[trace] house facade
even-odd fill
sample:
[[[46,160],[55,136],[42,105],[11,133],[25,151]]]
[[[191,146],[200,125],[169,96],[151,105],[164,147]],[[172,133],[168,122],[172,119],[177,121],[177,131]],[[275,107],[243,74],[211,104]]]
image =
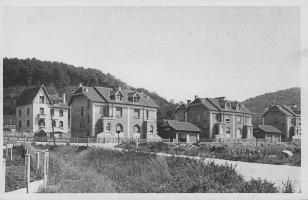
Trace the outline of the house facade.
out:
[[[41,130],[41,129],[47,133],[56,133],[55,136],[58,137],[67,136],[69,131],[68,116],[69,108],[67,104],[66,105],[65,95],[61,98],[54,94],[49,94],[43,84],[42,86],[35,87],[28,89],[24,90],[17,100],[16,105],[16,131],[19,132],[28,133],[29,136],[33,136],[37,131]]]
[[[282,139],[300,139],[301,137],[301,108],[296,105],[271,105],[263,115],[263,120],[265,125],[270,125],[279,129],[282,133]]]
[[[97,86],[90,87],[80,86],[73,94],[70,100],[71,116],[71,130],[72,134],[71,137],[96,137],[113,138],[118,137],[128,138],[137,137],[143,139],[152,139],[156,137],[157,131],[157,105],[152,99],[145,94],[129,90],[124,90],[120,87],[116,88],[96,87]]]
[[[225,97],[211,98],[200,98],[196,96],[193,102],[188,101],[186,105],[182,105],[177,108],[175,115],[175,119],[182,121],[190,122],[200,128],[201,132],[200,136],[200,140],[210,140],[230,138],[252,138],[253,136],[252,115],[246,107],[240,103],[235,101],[232,102],[225,99]]]

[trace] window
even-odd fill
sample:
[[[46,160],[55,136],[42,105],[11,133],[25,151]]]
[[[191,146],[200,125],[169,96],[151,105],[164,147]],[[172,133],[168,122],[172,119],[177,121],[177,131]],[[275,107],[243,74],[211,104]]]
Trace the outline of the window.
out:
[[[196,117],[196,122],[200,122],[201,118],[200,120],[200,116],[199,113]]]
[[[62,118],[63,114],[63,110],[59,110],[59,116],[61,116]]]
[[[228,123],[230,122],[230,118],[229,115],[225,115],[225,122]]]
[[[116,96],[116,101],[121,101],[121,95],[119,94],[117,95]]]
[[[109,107],[107,106],[103,106],[100,110],[100,114],[101,114],[105,117],[109,117]]]
[[[52,109],[50,110],[51,116],[54,116],[54,109]]]
[[[299,118],[299,123],[298,121],[300,127],[301,125],[301,118]]]
[[[154,128],[151,124],[150,129],[150,133],[153,133],[154,132]]]
[[[140,110],[138,109],[134,109],[134,118],[140,118]]]
[[[88,113],[87,119],[87,123],[90,123],[90,115]]]
[[[85,115],[84,114],[84,109],[85,108],[81,107],[81,116]]]
[[[40,96],[39,99],[39,101],[40,103],[44,103],[44,96]]]
[[[137,95],[133,97],[133,102],[139,102],[139,97]]]
[[[106,128],[107,131],[110,131],[111,130],[111,126],[110,123],[107,123]]]
[[[118,117],[122,117],[123,114],[122,107],[116,107],[116,116]]]
[[[42,114],[43,116],[44,112],[44,108],[40,108],[40,114]]]
[[[21,121],[19,121],[19,128],[21,128],[22,124],[21,125]]]
[[[19,109],[19,117],[21,117],[21,109]]]
[[[52,120],[52,126],[55,127],[56,127],[56,121],[54,120]]]
[[[237,129],[237,138],[242,138],[242,131],[239,127],[239,129]]]
[[[30,120],[27,120],[27,127],[31,126],[30,125]]]
[[[136,133],[140,133],[140,126],[139,125],[135,125],[134,128],[134,132]]]
[[[27,115],[31,114],[30,113],[30,108],[27,108]]]
[[[80,128],[83,129],[84,127],[84,122],[80,122]]]
[[[241,118],[242,117],[238,116],[235,118],[237,119],[237,123],[241,123]]]
[[[62,128],[63,128],[63,121],[59,121],[59,127]]]
[[[146,119],[149,119],[149,110],[146,110]],[[184,117],[185,118],[185,114]],[[185,120],[186,119],[184,119],[184,120]]]
[[[42,119],[40,119],[38,123],[39,127],[45,127],[45,121]]]
[[[276,119],[274,122],[277,126],[278,122]]]
[[[230,128],[228,126],[226,129],[226,134],[230,134]]]

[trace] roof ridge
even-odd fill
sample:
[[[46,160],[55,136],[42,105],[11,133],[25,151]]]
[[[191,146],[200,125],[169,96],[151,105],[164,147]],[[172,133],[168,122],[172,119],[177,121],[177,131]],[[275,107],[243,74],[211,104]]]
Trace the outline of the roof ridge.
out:
[[[292,112],[290,112],[290,110],[285,107],[286,105],[281,104],[280,106],[288,112],[292,114],[292,115],[296,115],[293,111],[291,108]]]
[[[210,101],[211,106],[212,105],[220,111],[221,111],[221,108],[217,107],[212,101],[213,100],[209,98],[205,98],[209,103]]]

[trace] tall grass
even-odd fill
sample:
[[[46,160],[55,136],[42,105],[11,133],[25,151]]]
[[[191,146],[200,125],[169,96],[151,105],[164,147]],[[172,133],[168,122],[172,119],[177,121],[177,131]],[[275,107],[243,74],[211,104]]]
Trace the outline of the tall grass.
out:
[[[141,193],[148,192],[161,193],[172,192],[177,193],[184,192],[188,193],[203,192],[219,193],[224,192],[261,192],[266,193],[279,191],[272,183],[261,180],[256,180],[246,181],[234,170],[235,166],[219,166],[212,163],[205,164],[202,160],[194,160],[175,157],[159,157],[159,156],[133,152],[117,152],[108,150],[92,148],[86,149],[80,149],[80,147],[58,147],[51,151],[51,164],[49,174],[49,181],[47,189],[41,190],[41,192],[63,192],[67,193],[78,192],[124,192],[128,193],[135,192]]]

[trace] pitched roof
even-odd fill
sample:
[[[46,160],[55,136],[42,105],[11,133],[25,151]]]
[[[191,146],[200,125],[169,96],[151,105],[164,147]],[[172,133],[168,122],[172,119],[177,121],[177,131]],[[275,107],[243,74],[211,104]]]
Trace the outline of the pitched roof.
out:
[[[158,107],[158,106],[153,99],[142,93],[140,93],[130,90],[125,90],[121,89],[120,91],[123,96],[122,100],[121,101],[117,101],[116,99],[111,98],[111,96],[115,94],[117,91],[116,92],[113,88],[101,87],[95,87],[97,86],[91,87],[86,87],[82,86],[82,88],[78,88],[73,94],[73,96],[76,95],[82,94],[86,96],[89,100],[97,102],[106,102],[120,104],[125,104],[142,106],[151,107]],[[133,102],[128,99],[129,95],[133,93],[137,93],[140,97],[140,98],[138,102]]]
[[[300,115],[295,113],[292,108],[291,106],[287,105],[272,105],[272,106],[268,108],[268,110],[261,116],[263,117],[269,112],[281,111],[283,113],[288,116],[300,116]]]
[[[169,126],[176,130],[181,131],[197,132],[201,132],[201,131],[198,127],[193,124],[189,122],[182,122],[175,120],[166,120],[166,124],[167,122]]]
[[[281,134],[282,133],[278,128],[268,125],[257,125],[257,129],[258,128],[265,132],[272,133],[277,133]]]
[[[236,110],[236,106],[239,102],[234,101],[234,102],[229,101],[219,98],[197,98],[197,99],[193,101],[190,105],[194,105],[196,103],[201,103],[210,110],[213,111],[219,111],[228,112],[241,113],[252,114],[243,104],[240,109],[241,110]],[[226,102],[229,102],[231,106],[230,109],[226,109],[225,106]]]
[[[46,94],[49,101],[51,102],[51,101],[46,89],[45,89],[44,85],[40,85],[42,86],[38,86],[27,89],[23,91],[16,102],[16,106],[20,106],[24,105],[31,104],[39,91],[42,88]]]

